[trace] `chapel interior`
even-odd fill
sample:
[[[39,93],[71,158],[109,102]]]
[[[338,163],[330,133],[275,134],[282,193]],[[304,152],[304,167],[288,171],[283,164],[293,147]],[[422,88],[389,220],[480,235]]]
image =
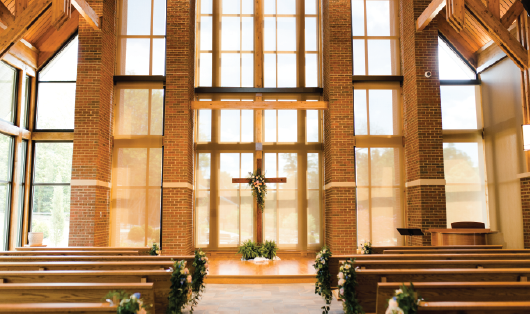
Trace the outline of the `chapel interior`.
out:
[[[0,314],[119,313],[126,298],[104,298],[108,292],[141,293],[143,302],[135,312],[168,313],[180,312],[213,313],[385,313],[530,313],[530,0],[0,0]],[[180,271],[189,296],[181,308],[176,309],[173,280]],[[414,290],[411,309],[404,306],[398,291]],[[350,272],[358,281],[348,287]]]

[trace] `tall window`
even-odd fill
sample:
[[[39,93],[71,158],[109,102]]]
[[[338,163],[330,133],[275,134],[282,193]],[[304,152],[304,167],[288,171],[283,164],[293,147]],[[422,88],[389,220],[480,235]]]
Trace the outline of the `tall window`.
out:
[[[31,232],[43,232],[44,236],[44,245],[59,247],[64,247],[68,246],[70,214],[70,186],[72,165],[73,143],[69,142],[60,143],[56,142],[36,142],[34,145],[34,161],[32,199]]]
[[[352,0],[352,17],[353,71],[353,75],[400,75],[398,3],[398,0]]]
[[[38,73],[38,90],[36,122],[36,129],[41,130],[74,130],[75,103],[77,70],[78,46],[78,37],[76,36]],[[26,89],[29,91],[29,85]]]
[[[10,123],[14,123],[16,114],[15,112],[16,96],[16,85],[17,71],[13,68],[2,61],[0,61],[0,119]]]
[[[118,61],[117,74],[122,75],[165,75],[166,31],[166,0],[121,0],[118,42]]]
[[[19,160],[18,164],[19,166],[18,173],[19,171],[18,194],[18,207],[15,214],[16,218],[13,222],[17,222],[17,226],[15,227],[16,233],[16,246],[22,246],[23,230],[23,222],[25,201],[26,187],[26,169],[28,141],[23,139],[19,147],[19,152],[17,155]]]
[[[13,150],[14,142],[12,137],[0,134],[0,231],[1,243],[0,245],[2,250],[7,250],[7,245],[9,229],[11,197],[11,193],[13,160]]]
[[[354,91],[354,108],[356,143],[355,157],[356,161],[357,211],[357,239],[362,240],[371,240],[374,245],[387,246],[398,245],[399,236],[396,229],[402,226],[402,212],[403,206],[401,166],[402,142],[401,136],[402,134],[400,96],[400,85],[388,84],[364,84],[356,83]]]
[[[111,246],[145,246],[160,241],[161,200],[162,186],[162,168],[163,152],[162,145],[164,106],[164,90],[162,84],[149,84],[131,85],[119,84],[116,89],[117,104],[115,115],[113,161],[111,215]]]

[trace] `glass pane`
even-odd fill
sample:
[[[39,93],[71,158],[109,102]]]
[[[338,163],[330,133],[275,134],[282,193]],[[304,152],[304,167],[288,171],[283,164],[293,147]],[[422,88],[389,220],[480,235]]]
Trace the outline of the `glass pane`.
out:
[[[276,55],[274,54],[264,54],[264,83],[265,87],[276,87]]]
[[[198,137],[198,141],[201,142],[210,142],[211,140],[211,123],[212,119],[211,117],[212,111],[210,110],[199,110],[198,113],[199,126]]]
[[[278,142],[297,142],[298,138],[297,137],[297,110],[278,110]]]
[[[240,87],[240,54],[238,53],[221,53],[221,87]]]
[[[318,55],[316,54],[306,54],[306,87],[318,87]]]
[[[276,110],[264,110],[264,119],[265,137],[264,142],[276,142]]]
[[[163,155],[162,148],[150,148],[149,151],[149,186],[162,186],[162,163]]]
[[[296,0],[280,0],[282,1],[277,1],[278,8],[277,9],[277,14],[296,14]]]
[[[477,129],[477,115],[475,93],[475,86],[440,86],[442,113],[442,123],[443,129]]]
[[[242,14],[254,14],[253,0],[242,0]]]
[[[35,172],[34,177],[35,183],[70,183],[72,166],[73,143],[47,143],[41,142],[35,144]]]
[[[122,50],[125,50],[125,75],[149,75],[150,49],[150,39],[132,38],[128,38],[126,39],[122,39]]]
[[[37,129],[74,129],[75,103],[76,87],[76,83],[40,83],[37,104]]]
[[[253,39],[254,33],[254,18],[252,17],[243,17],[242,20],[242,50],[249,51],[253,51],[254,49],[254,43]]]
[[[199,190],[204,189],[210,189],[210,183],[211,161],[211,154],[209,153],[199,153],[198,162],[198,169],[197,180],[198,188]]]
[[[239,14],[240,12],[240,0],[222,0],[222,14]]]
[[[152,75],[164,75],[165,73],[165,56],[166,50],[165,43],[165,39],[155,39],[157,38],[153,39],[153,50],[152,71]]]
[[[266,240],[275,241],[278,245],[278,240],[277,235],[278,231],[277,227],[278,203],[277,197],[278,195],[276,190],[270,190],[270,187],[266,197],[265,208],[263,213],[264,217],[264,239]]]
[[[23,223],[24,223],[23,216],[24,212],[25,198],[24,200],[26,189],[25,181],[26,171],[26,160],[28,141],[23,139],[20,146],[20,153],[18,156],[19,159],[18,164],[18,171],[20,182],[18,186],[19,190],[18,196],[18,209],[12,214],[15,216],[12,221],[15,222],[15,226],[14,226],[16,238],[16,246],[22,246]],[[0,200],[0,208],[2,207],[3,203],[2,204]]]
[[[353,47],[353,69],[354,75],[366,75],[365,49],[365,45],[364,40],[362,40],[354,39],[353,41],[352,39]]]
[[[33,191],[33,200],[31,220],[31,232],[42,232],[44,236],[43,244],[52,247],[68,247],[70,212],[70,186],[34,186]]]
[[[252,195],[247,185],[241,184],[241,188],[243,188],[241,199],[241,242],[249,239],[253,241],[253,234],[254,230],[253,225],[254,218],[253,214],[254,212],[253,208],[254,203]],[[241,153],[241,177],[247,177],[249,172],[253,172],[254,168],[254,155],[251,153]]]
[[[254,85],[254,72],[253,63],[254,55],[252,54],[242,54],[242,67],[241,72],[242,82],[241,87],[253,87]]]
[[[265,17],[264,20],[264,50],[267,51],[275,51],[276,49],[276,19],[272,17]]]
[[[278,185],[280,190],[285,189],[285,190],[292,189],[297,189],[297,153],[278,153],[278,177],[287,177],[287,183]]]
[[[319,189],[320,178],[319,173],[319,154],[317,153],[308,153],[307,156],[307,189]]]
[[[149,89],[120,89],[120,96],[119,111],[116,119],[118,126],[118,134],[123,135],[148,135],[149,103]]]
[[[147,236],[147,245],[151,245],[154,242],[160,244],[161,228],[160,230],[161,216],[161,204],[162,188],[158,188],[154,189],[148,189],[148,202],[147,209],[148,212],[146,238]]]
[[[16,71],[2,62],[0,62],[0,119],[13,123],[14,121],[15,94],[16,75]]]
[[[222,32],[221,35],[221,50],[229,50],[236,51],[240,50],[240,17],[222,17],[222,24],[221,28]],[[223,0],[223,3],[227,1],[228,0]],[[237,7],[239,12],[239,4]]]
[[[117,175],[117,186],[146,186],[147,182],[147,160],[148,148],[118,148]]]
[[[2,134],[0,134],[0,181],[11,181],[12,175],[12,156],[13,138]]]
[[[392,75],[391,45],[389,40],[368,40],[368,63],[369,75]]]
[[[221,110],[221,142],[240,142],[240,114],[241,114],[239,110]]]
[[[370,135],[394,135],[393,120],[393,99],[392,90],[369,90],[369,105],[370,127]]]
[[[368,119],[367,106],[366,90],[362,89],[354,89],[354,109],[355,131],[355,135],[368,135],[367,117]]]
[[[356,166],[355,164],[356,178],[356,186],[369,186],[369,178],[368,176],[369,166],[368,148],[356,148],[355,151],[356,157],[355,155]]]
[[[123,35],[151,35],[151,1],[141,0],[124,0],[123,2],[124,12],[126,9],[126,17],[123,18],[127,21],[127,25],[125,30],[121,30]]]
[[[277,54],[278,62],[278,87],[297,87],[297,73],[296,58],[296,54]]]
[[[212,0],[202,0],[200,1],[201,5],[201,9],[200,9],[201,14],[212,14]]]
[[[276,153],[265,153],[264,156],[264,165],[265,173],[266,177],[274,177],[278,176],[277,167],[277,157]],[[274,189],[276,189],[277,185],[278,184],[271,183],[267,185],[269,190],[268,193],[269,193]],[[266,203],[267,205],[268,196],[267,194]]]
[[[212,17],[208,16],[204,16],[200,18],[200,50],[212,50]]]
[[[276,0],[265,0],[264,3],[264,13],[267,14],[274,14],[276,13],[276,9],[275,4],[276,4]]]
[[[153,25],[153,35],[166,35],[166,0],[154,0],[154,4]]]
[[[201,53],[200,56],[199,67],[200,65],[200,71],[199,75],[200,77],[199,86],[211,86],[212,84],[212,54],[210,53]]]
[[[126,247],[127,246],[146,246],[146,235],[152,234],[152,231],[145,231],[146,213],[146,189],[118,189],[116,195],[116,202],[115,215],[116,219],[112,227],[113,235],[112,242],[114,246]]]
[[[308,216],[307,218],[308,244],[320,244],[320,192],[317,190],[311,190],[307,192]]]
[[[373,188],[371,192],[372,212],[372,238],[372,244],[376,246],[393,246],[397,245],[397,238],[395,234],[398,214],[401,208],[400,204],[399,189],[397,188]]]
[[[364,240],[370,240],[370,223],[369,192],[369,188],[356,188],[357,218],[357,240],[358,244]]]
[[[317,1],[315,0],[305,0],[305,14],[308,15],[312,15],[317,14]]]
[[[239,207],[240,203],[239,184],[232,184],[232,178],[236,178],[240,177],[240,162],[238,153],[220,153],[219,185],[219,245],[235,245],[239,244]]]
[[[364,0],[352,0],[351,4],[352,16],[352,36],[363,36],[365,35],[364,30]]]
[[[476,75],[466,63],[442,40],[438,37],[438,47],[439,69],[440,80],[472,80],[476,78]]]
[[[164,89],[153,89],[151,92],[151,116],[150,135],[163,135],[164,119]]]
[[[232,178],[241,178],[240,171],[240,153],[221,153],[220,156],[219,182],[219,189],[226,190],[232,190],[239,189],[240,184],[236,184],[232,183]]]
[[[210,192],[208,191],[201,190],[197,192],[197,224],[198,244],[209,244],[210,208]]]
[[[367,0],[366,3],[367,25],[367,36],[390,36],[390,22],[394,19],[391,19],[390,14],[390,6],[389,1],[385,0]]]
[[[395,169],[395,165],[399,165],[399,161],[397,161],[397,151],[396,154],[393,148],[371,148],[371,186],[390,186],[399,185],[399,177],[396,173],[398,170]]]
[[[23,86],[24,88],[24,92],[22,95],[23,99],[21,101],[22,104],[21,109],[21,116],[22,118],[21,123],[21,127],[24,129],[28,129],[29,125],[29,111],[31,99],[30,95],[30,91],[31,81],[30,77],[26,75],[24,78]],[[1,95],[0,98],[2,97]]]
[[[279,17],[277,20],[277,32],[278,40],[277,38],[278,51],[296,51],[296,42],[297,44],[296,35],[296,18]],[[285,0],[280,1],[283,3]]]
[[[242,120],[241,124],[241,128],[242,132],[241,139],[242,142],[254,142],[254,130],[253,126],[254,114],[253,110],[242,110],[241,113]]]
[[[79,45],[78,38],[77,36],[65,47],[40,71],[38,75],[39,81],[76,81],[77,74],[78,52],[78,47]]]
[[[468,183],[481,184],[481,177],[479,171],[479,164],[478,143],[444,143],[444,163],[445,177],[447,184]]]
[[[318,110],[307,110],[306,113],[306,122],[307,138],[307,142],[319,142],[319,125]]]
[[[6,213],[10,210],[9,198],[10,190],[8,184],[0,184],[0,234],[1,240],[0,248],[3,250],[7,250],[5,246],[7,234],[6,236]]]
[[[297,185],[297,153],[278,153],[278,173],[279,177],[287,177],[287,183],[285,184],[279,185],[278,198],[279,220],[279,244],[298,244],[298,208]]]

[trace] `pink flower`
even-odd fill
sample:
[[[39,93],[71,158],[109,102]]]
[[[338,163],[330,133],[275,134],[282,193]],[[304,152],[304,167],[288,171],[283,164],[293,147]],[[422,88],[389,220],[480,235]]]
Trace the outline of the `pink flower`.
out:
[[[185,268],[182,273],[184,274],[188,274],[189,272],[188,268]]]
[[[207,263],[203,266],[207,269],[209,265],[207,264],[209,263]]]
[[[187,277],[187,282],[190,283],[192,282],[192,277],[193,276],[189,275]]]

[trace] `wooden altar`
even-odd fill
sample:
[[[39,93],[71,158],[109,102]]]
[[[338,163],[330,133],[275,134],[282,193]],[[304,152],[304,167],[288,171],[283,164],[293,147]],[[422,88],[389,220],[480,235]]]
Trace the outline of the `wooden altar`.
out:
[[[492,231],[489,229],[469,229],[458,228],[454,229],[433,229],[426,231],[431,233],[431,245],[435,246],[454,245],[487,245],[487,240],[486,236],[489,234],[497,233],[497,231]]]

